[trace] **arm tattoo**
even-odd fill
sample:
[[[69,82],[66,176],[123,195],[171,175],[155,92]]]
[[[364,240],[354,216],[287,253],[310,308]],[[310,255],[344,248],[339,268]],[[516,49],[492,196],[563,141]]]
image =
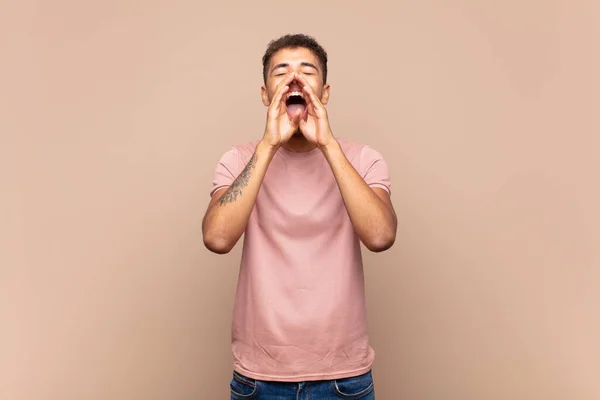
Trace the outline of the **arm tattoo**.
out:
[[[234,202],[237,198],[237,197],[242,195],[242,189],[247,186],[251,175],[251,171],[255,168],[256,164],[257,158],[256,154],[254,154],[244,169],[238,177],[226,191],[219,200],[219,204],[222,206],[228,203]]]

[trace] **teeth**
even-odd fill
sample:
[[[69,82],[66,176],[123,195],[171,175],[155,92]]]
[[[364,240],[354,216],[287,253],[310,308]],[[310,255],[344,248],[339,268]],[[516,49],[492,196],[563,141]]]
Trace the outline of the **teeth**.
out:
[[[287,94],[287,98],[290,98],[292,96],[300,96],[302,98],[304,97],[303,92],[295,91],[294,92],[290,92]]]

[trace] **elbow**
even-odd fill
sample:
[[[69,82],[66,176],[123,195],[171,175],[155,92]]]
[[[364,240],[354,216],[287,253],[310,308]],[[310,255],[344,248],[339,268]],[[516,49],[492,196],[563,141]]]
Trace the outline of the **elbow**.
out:
[[[226,254],[230,252],[233,248],[235,244],[232,244],[227,240],[223,238],[205,233],[203,236],[203,241],[206,248],[210,251],[217,254]]]
[[[372,252],[379,253],[387,250],[392,247],[395,242],[396,236],[395,232],[389,232],[391,233],[382,234],[375,237],[368,241],[364,241],[365,247]]]

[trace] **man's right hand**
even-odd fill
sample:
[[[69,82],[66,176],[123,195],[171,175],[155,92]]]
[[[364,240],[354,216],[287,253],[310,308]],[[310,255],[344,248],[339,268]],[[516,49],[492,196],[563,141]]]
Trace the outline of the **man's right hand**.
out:
[[[263,142],[275,149],[287,142],[298,129],[300,119],[300,115],[295,116],[292,121],[288,115],[286,104],[286,94],[289,89],[289,84],[296,78],[295,73],[291,72],[278,85],[274,96],[268,109],[266,126],[264,135]]]

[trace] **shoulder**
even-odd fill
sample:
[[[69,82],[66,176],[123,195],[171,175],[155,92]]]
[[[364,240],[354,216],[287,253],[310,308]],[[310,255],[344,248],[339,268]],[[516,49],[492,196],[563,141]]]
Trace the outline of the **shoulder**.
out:
[[[248,142],[240,144],[233,146],[232,151],[234,151],[243,165],[247,164],[250,160],[253,154],[255,153],[256,147],[260,141],[254,141],[252,142]]]
[[[257,142],[250,142],[234,145],[228,149],[224,151],[221,157],[221,162],[232,163],[239,163],[245,165],[250,159],[254,153],[257,145],[260,142],[256,141]]]

